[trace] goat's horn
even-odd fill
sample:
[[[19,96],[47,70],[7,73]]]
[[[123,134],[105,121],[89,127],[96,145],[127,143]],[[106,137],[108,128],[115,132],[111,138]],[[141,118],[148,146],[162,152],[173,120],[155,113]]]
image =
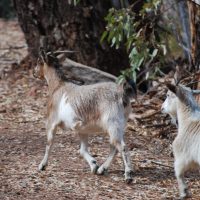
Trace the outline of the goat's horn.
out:
[[[192,93],[195,94],[200,94],[200,90],[192,90]]]
[[[47,55],[50,55],[52,53],[56,56],[63,53],[75,53],[79,51],[77,51],[63,50],[59,50],[61,51],[48,52],[47,51]]]

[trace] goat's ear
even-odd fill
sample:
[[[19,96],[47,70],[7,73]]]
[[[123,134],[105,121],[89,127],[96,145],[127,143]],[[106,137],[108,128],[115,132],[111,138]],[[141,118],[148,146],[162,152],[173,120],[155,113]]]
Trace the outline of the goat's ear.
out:
[[[184,87],[178,86],[176,86],[171,84],[167,84],[168,89],[172,92],[178,97],[180,101],[186,105],[188,105],[189,100],[188,96],[183,88]]]
[[[174,75],[175,85],[179,85],[180,82],[184,82],[184,79],[188,77],[189,76],[191,76],[191,73],[190,72],[186,70],[186,66],[182,65],[180,65],[182,66],[178,65],[177,64],[175,73]]]
[[[47,54],[42,46],[41,48],[40,46],[39,55],[44,63],[47,63],[48,62],[48,58]]]
[[[168,83],[167,85],[166,83],[167,88],[172,92],[175,94],[177,93],[177,86],[173,85]]]
[[[124,90],[127,92],[128,96],[132,96],[130,97],[137,99],[137,89],[136,84],[133,80],[126,76],[125,79],[126,80],[123,85]]]

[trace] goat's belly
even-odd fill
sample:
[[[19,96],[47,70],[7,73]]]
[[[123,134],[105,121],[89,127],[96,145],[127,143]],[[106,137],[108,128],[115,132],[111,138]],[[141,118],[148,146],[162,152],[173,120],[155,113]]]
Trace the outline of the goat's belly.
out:
[[[74,130],[81,134],[96,135],[105,133],[105,131],[100,127],[94,124],[86,124],[88,125],[83,125],[79,127],[78,127]]]

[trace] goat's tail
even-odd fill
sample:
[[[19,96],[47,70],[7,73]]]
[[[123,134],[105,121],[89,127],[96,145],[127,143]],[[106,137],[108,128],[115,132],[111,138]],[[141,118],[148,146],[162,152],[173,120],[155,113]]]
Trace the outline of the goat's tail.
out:
[[[136,85],[134,81],[127,77],[125,77],[126,81],[123,84],[124,93],[123,94],[123,102],[125,108],[128,105],[131,98],[137,98],[137,92]]]

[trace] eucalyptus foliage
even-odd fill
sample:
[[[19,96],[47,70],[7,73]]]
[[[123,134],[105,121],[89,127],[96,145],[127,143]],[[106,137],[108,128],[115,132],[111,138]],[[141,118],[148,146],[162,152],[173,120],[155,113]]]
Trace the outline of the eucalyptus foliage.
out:
[[[166,53],[166,47],[164,43],[161,39],[159,35],[161,29],[159,25],[160,9],[161,4],[161,0],[147,0],[137,14],[133,12],[133,5],[127,8],[124,8],[117,10],[113,8],[110,9],[108,14],[105,18],[107,23],[106,30],[102,35],[101,42],[107,40],[111,45],[117,49],[122,45],[126,45],[125,46],[129,55],[130,64],[130,68],[122,72],[119,78],[119,82],[123,80],[126,75],[136,81],[136,74],[142,67],[149,68],[152,63],[156,62],[156,60],[162,60]],[[146,73],[146,79],[150,78],[150,73]],[[151,72],[155,72],[156,68]]]

